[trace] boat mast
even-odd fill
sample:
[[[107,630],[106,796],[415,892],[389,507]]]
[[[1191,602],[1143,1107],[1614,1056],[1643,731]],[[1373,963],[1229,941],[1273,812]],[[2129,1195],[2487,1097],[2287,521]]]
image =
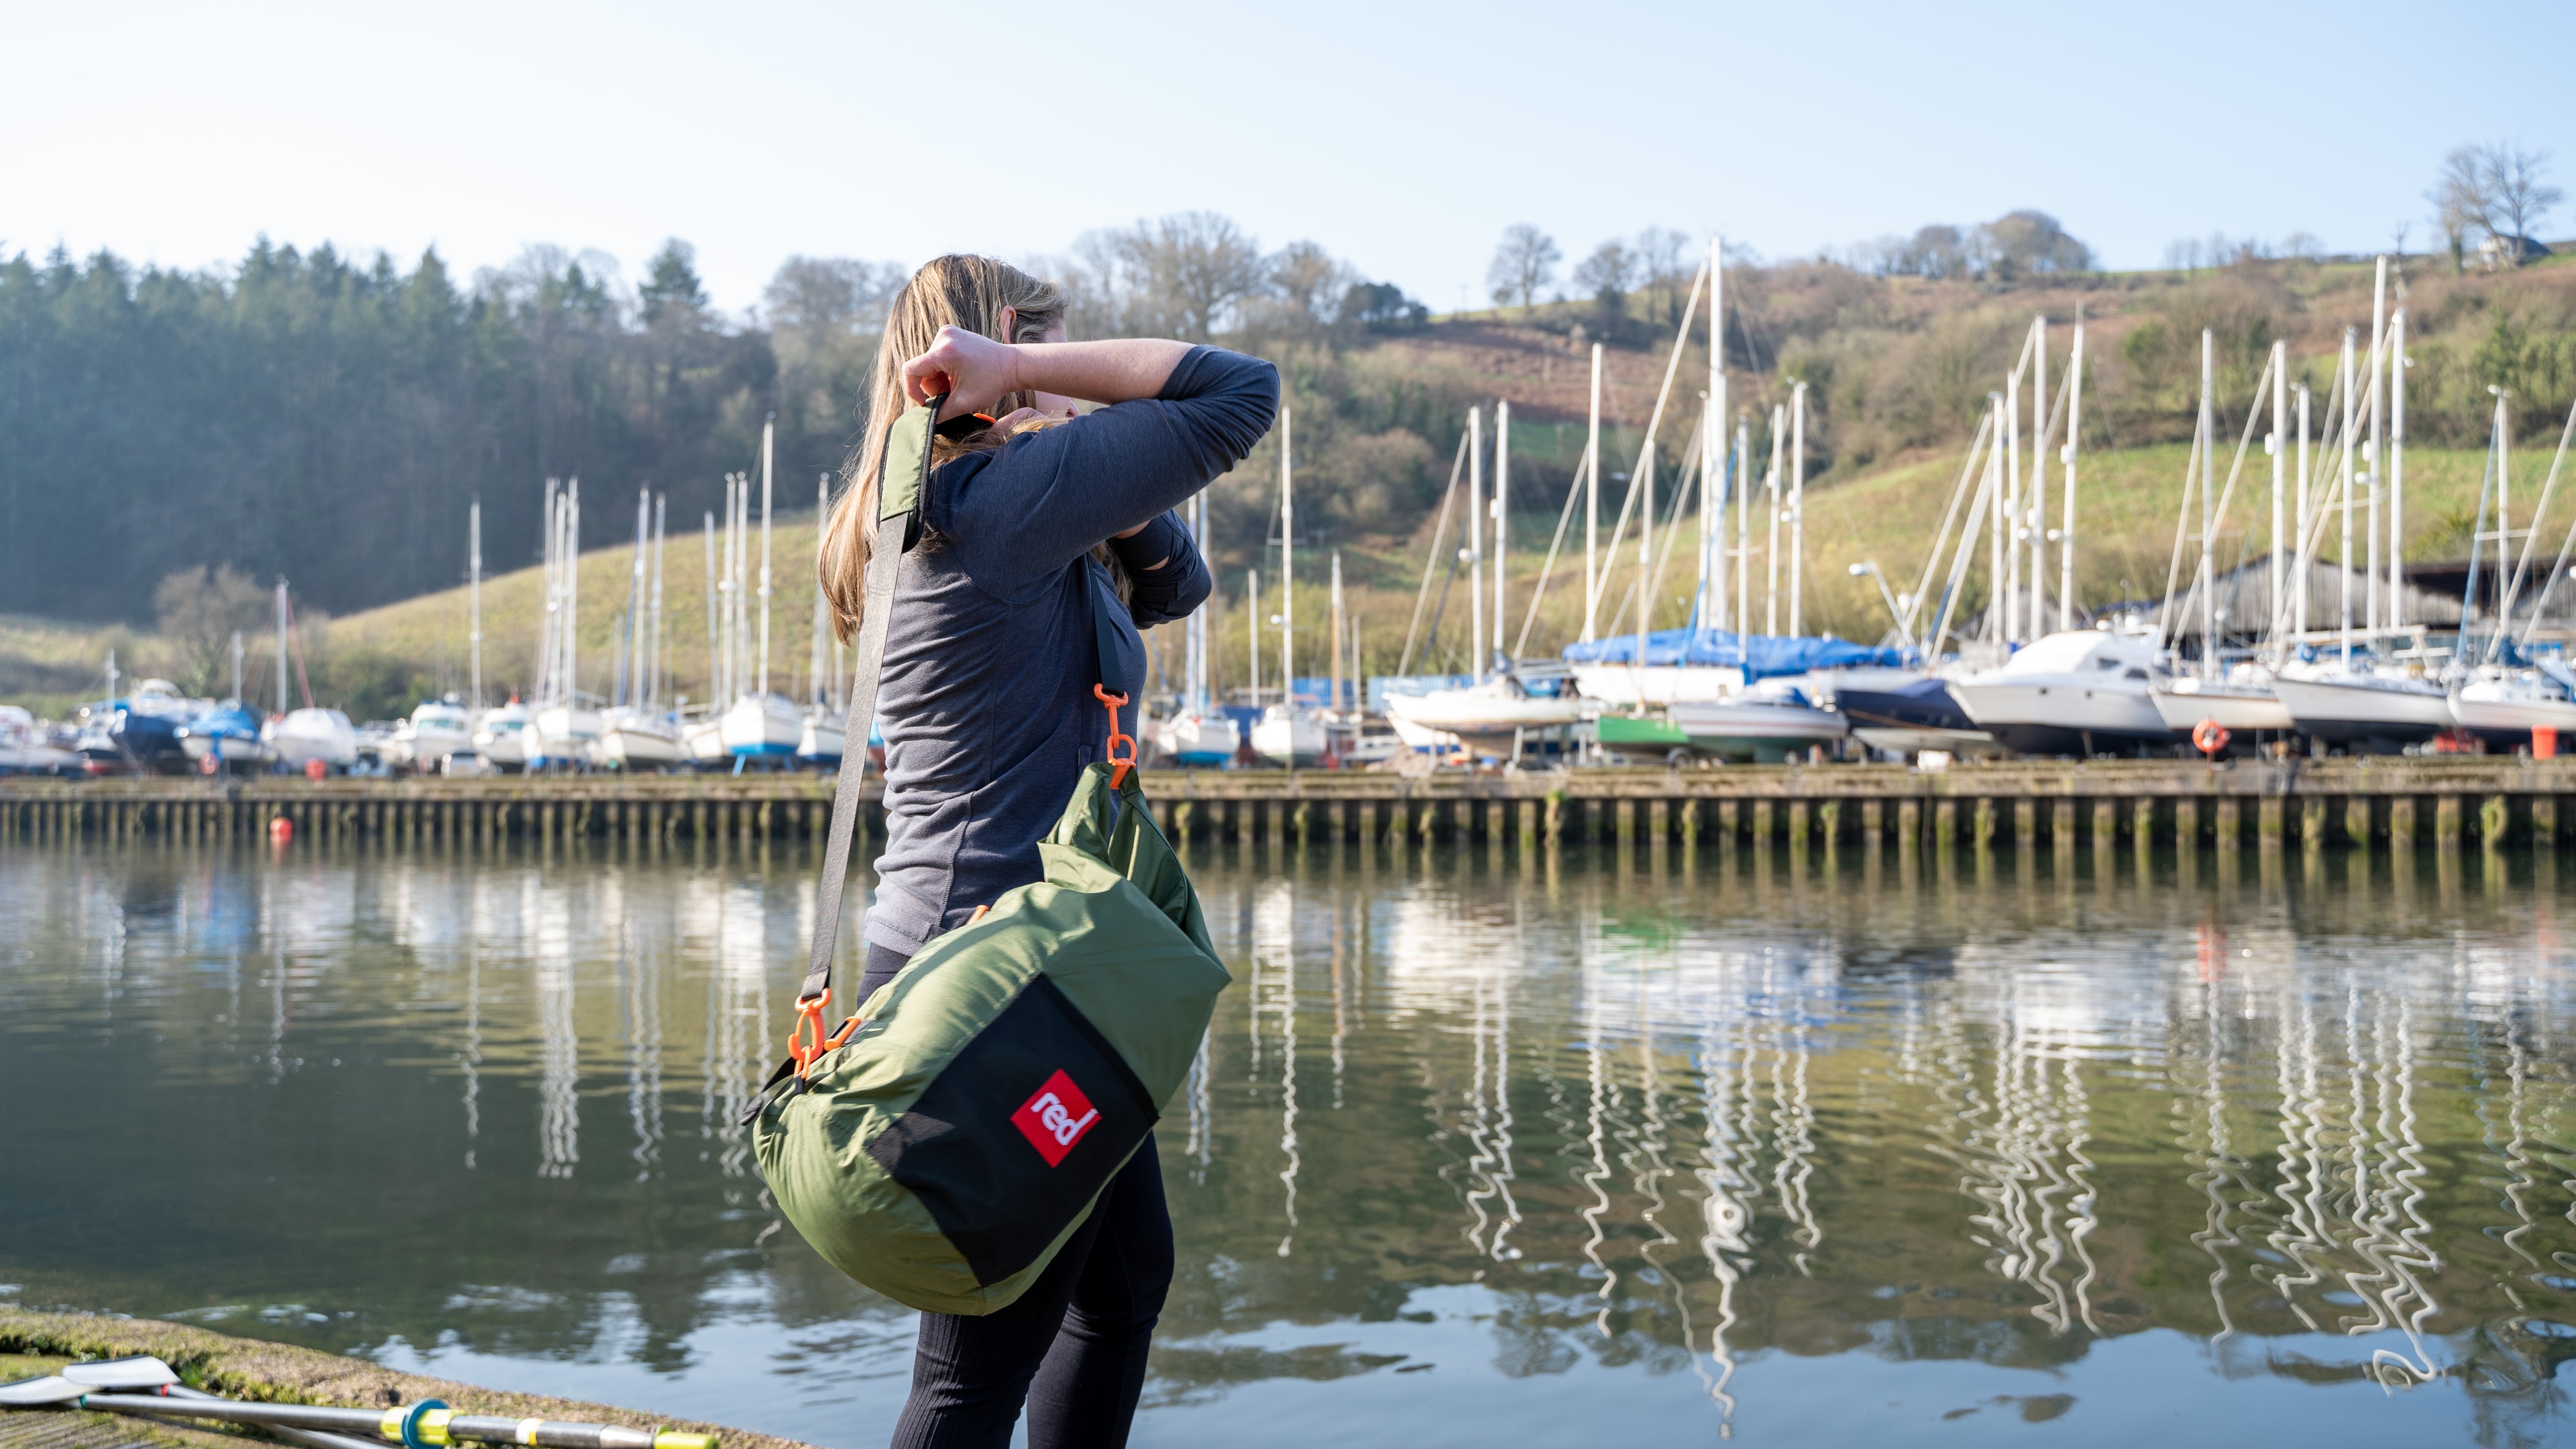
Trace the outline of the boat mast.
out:
[[[716,520],[713,511],[702,512],[702,535],[709,656],[708,686],[711,703],[721,700],[721,675],[722,663],[717,565],[716,560]]]
[[[1258,569],[1251,569],[1247,576],[1247,628],[1249,663],[1249,704],[1256,709],[1259,705],[1261,654],[1259,603],[1261,593]]]
[[[2022,380],[2029,363],[2030,341],[2026,333],[2024,350],[2008,376],[2006,389],[2004,485],[1999,500],[1997,523],[2003,551],[2004,572],[1996,584],[2001,595],[2004,636],[2008,641],[2019,641],[2022,636],[2020,577],[2021,559],[2019,531],[2024,515],[2020,493],[2022,485],[2021,458],[2022,418],[2020,404]]]
[[[1603,344],[1595,342],[1592,347],[1587,440],[1583,464],[1585,496],[1585,605],[1581,639],[1588,643],[1596,638],[1598,583],[1599,466],[1604,357]]]
[[[478,498],[469,505],[469,635],[472,708],[479,712],[483,707],[482,642],[480,588],[482,561],[480,546],[480,507]],[[236,667],[236,696],[239,690],[238,671]]]
[[[1482,484],[1483,456],[1480,407],[1471,407],[1468,419],[1469,491],[1465,553],[1469,568],[1471,629],[1470,644],[1470,676],[1481,683],[1488,671],[1484,635],[1483,552],[1483,528],[1485,509]]]
[[[578,693],[576,659],[577,645],[579,505],[578,496],[578,477],[567,479],[564,507],[564,564],[565,598],[562,619],[563,643],[560,656],[562,675],[563,700],[567,709],[578,708]]]
[[[630,571],[630,595],[627,612],[624,705],[638,706],[642,703],[647,641],[647,632],[643,625],[649,574],[650,520],[651,490],[639,489],[634,550]]]
[[[237,704],[242,700],[242,668],[244,653],[244,645],[241,631],[234,630],[231,639],[231,666],[232,688],[230,698]]]
[[[2347,326],[2344,333],[2338,376],[2343,406],[2341,449],[2342,528],[2339,558],[2340,580],[2339,620],[2341,665],[2349,671],[2353,644],[2352,500],[2354,435],[2356,405],[2355,368],[2355,329]]]
[[[1738,414],[1735,441],[1736,548],[1734,569],[1736,584],[1734,622],[1739,638],[1739,663],[1743,662],[1742,635],[1749,625],[1749,550],[1751,509],[1749,421]]]
[[[2283,624],[2285,598],[2284,551],[2285,506],[2284,470],[2286,461],[2287,363],[2286,340],[2276,340],[2272,353],[2272,430],[2265,443],[2270,459],[2271,514],[2270,571],[2271,590],[2269,628],[2276,636]]]
[[[1203,715],[1208,707],[1207,650],[1208,608],[1204,602],[1191,615],[1185,627],[1185,685],[1188,708],[1193,717]],[[1191,498],[1189,521],[1192,548],[1204,553],[1206,493],[1202,490]]]
[[[825,639],[828,602],[820,581],[820,560],[825,521],[828,515],[830,475],[826,472],[818,477],[817,538],[817,559],[814,597],[809,692],[815,705],[828,707],[829,699],[825,684]]]
[[[1704,405],[1701,518],[1701,596],[1719,629],[1726,627],[1726,507],[1724,423],[1728,414],[1723,360],[1722,239],[1714,232],[1710,239],[1709,382]],[[1694,618],[1695,626],[1707,627],[1708,618]]]
[[[555,623],[560,604],[558,581],[558,540],[560,501],[560,480],[550,477],[545,482],[541,532],[541,611],[540,656],[531,703],[541,704],[549,698],[553,682],[558,631]]]
[[[1779,634],[1780,535],[1782,520],[1781,471],[1785,409],[1775,403],[1770,418],[1770,457],[1765,487],[1769,517],[1769,535],[1767,547],[1766,634],[1776,638]]]
[[[2380,541],[2380,510],[2379,489],[2384,457],[2381,379],[2386,340],[2385,309],[2389,258],[2383,253],[2376,260],[2370,357],[2371,371],[2369,391],[2370,437],[2365,459],[2368,467],[2365,477],[2367,508],[2365,613],[2368,627],[2376,631],[2382,622],[2379,563]]]
[[[1281,408],[1281,490],[1280,513],[1282,558],[1281,581],[1283,597],[1281,615],[1281,653],[1282,705],[1294,710],[1293,641],[1293,569],[1292,422],[1289,408]]]
[[[761,608],[758,655],[758,691],[765,696],[769,689],[770,633],[772,588],[771,534],[774,434],[774,412],[765,421],[762,443],[761,563],[758,588]]]
[[[2295,477],[2297,528],[2300,540],[2293,607],[2296,636],[2304,636],[2309,628],[2309,581],[2312,568],[2311,541],[2308,536],[2311,524],[2310,447],[2312,394],[2308,384],[2303,380],[2296,386],[2297,410],[2296,465]]]
[[[2201,436],[2200,457],[2201,550],[2200,571],[2204,631],[2200,673],[2205,678],[2215,678],[2217,653],[2216,598],[2218,583],[2214,573],[2215,501],[2212,486],[2215,439],[2212,389],[2214,385],[2214,331],[2204,327],[2201,351],[2201,389],[2197,425]]]
[[[2046,520],[2045,481],[2050,420],[2047,381],[2047,321],[2043,313],[2033,321],[2034,377],[2032,412],[2032,450],[2028,515],[2030,546],[2029,632],[2035,639],[2048,629],[2044,621]]]
[[[281,717],[288,713],[290,703],[287,668],[288,584],[281,574],[276,583],[273,609],[277,664],[277,714]],[[109,694],[112,699],[115,692],[113,651],[109,657]]]
[[[2402,558],[2403,546],[2402,503],[2405,409],[2405,368],[2406,312],[2401,306],[2392,315],[2389,341],[2390,425],[2387,460],[2389,490],[2387,602],[2384,610],[2386,626],[2392,630],[2404,627]],[[2533,524],[2536,530],[2539,521],[2537,513]]]
[[[1803,636],[1802,602],[1803,598],[1803,509],[1805,397],[1809,386],[1802,378],[1793,385],[1791,411],[1791,476],[1789,502],[1791,542],[1790,557],[1789,630],[1790,636]]]
[[[1330,606],[1332,637],[1332,646],[1330,650],[1328,708],[1334,712],[1342,709],[1342,637],[1344,626],[1344,609],[1340,553],[1336,549],[1331,556]]]
[[[2074,325],[2068,389],[2068,431],[2062,454],[2062,525],[2059,554],[2060,568],[2059,629],[2066,630],[2073,628],[2072,600],[2075,592],[2075,565],[2077,462],[2080,446],[2080,415],[2084,352],[2084,311],[2079,303]]]
[[[1985,485],[1993,490],[1988,515],[1990,584],[1986,631],[1990,642],[1996,647],[1998,658],[2008,655],[2010,642],[2005,620],[2012,597],[2005,565],[2005,490],[1996,484],[2005,466],[2005,436],[2012,424],[2003,392],[1989,392],[1989,413],[1994,443],[1989,447]]]
[[[645,706],[649,711],[657,704],[665,685],[664,666],[663,599],[667,526],[667,494],[656,495],[654,509],[653,555],[650,604],[651,642]]]
[[[1508,672],[1513,662],[1508,647],[1504,642],[1508,551],[1507,539],[1510,408],[1508,400],[1498,401],[1495,449],[1495,475],[1492,505],[1493,523],[1493,646],[1490,654],[1498,659],[1500,668]]]

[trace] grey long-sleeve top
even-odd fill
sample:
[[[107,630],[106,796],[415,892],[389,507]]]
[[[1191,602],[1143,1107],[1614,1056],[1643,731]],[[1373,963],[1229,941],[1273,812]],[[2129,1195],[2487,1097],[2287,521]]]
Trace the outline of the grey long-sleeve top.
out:
[[[1172,509],[1243,458],[1272,424],[1280,385],[1271,363],[1202,346],[1187,353],[1156,399],[1118,403],[1061,426],[1020,434],[994,452],[964,455],[934,472],[925,494],[926,539],[903,559],[890,621],[879,706],[886,747],[888,843],[878,863],[879,885],[866,930],[868,941],[910,954],[1010,889],[1043,877],[1037,842],[1057,821],[1083,766],[1102,757],[1110,719],[1091,689],[1100,680],[1093,608],[1106,600],[1130,697],[1119,726],[1132,735],[1145,667],[1138,627],[1185,617],[1210,592],[1205,563]],[[1128,607],[1092,583],[1092,547],[1142,523],[1145,531],[1113,545],[1135,580]]]

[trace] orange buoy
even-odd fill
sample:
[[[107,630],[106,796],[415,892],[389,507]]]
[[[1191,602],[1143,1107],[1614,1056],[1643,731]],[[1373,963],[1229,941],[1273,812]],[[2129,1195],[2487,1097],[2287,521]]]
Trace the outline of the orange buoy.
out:
[[[293,822],[288,817],[281,815],[272,819],[269,824],[269,833],[273,842],[283,845],[292,841],[294,830]]]
[[[319,782],[327,777],[328,767],[325,761],[319,758],[312,758],[305,762],[304,772],[309,780]]]
[[[2192,730],[2192,743],[2206,756],[2213,758],[2225,749],[2230,739],[2230,732],[2215,720],[2206,718]]]

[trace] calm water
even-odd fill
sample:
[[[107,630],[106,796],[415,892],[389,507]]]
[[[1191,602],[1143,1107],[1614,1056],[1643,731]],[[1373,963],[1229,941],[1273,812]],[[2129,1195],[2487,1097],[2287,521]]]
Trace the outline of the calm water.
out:
[[[2576,1443],[2557,1367],[2576,1354],[2576,991],[2560,917],[2576,920],[2576,867],[2529,856],[2130,859],[1996,857],[1917,871],[1874,857],[1705,852],[1697,861],[1440,853],[1246,857],[1200,849],[1195,864],[1219,943],[1235,971],[1199,1072],[1160,1129],[1181,1262],[1137,1439],[1155,1445],[1747,1443]],[[809,854],[628,859],[146,847],[0,853],[0,1297],[186,1319],[491,1384],[606,1399],[849,1447],[883,1442],[906,1383],[911,1316],[822,1266],[769,1208],[736,1109],[779,1054],[812,898]]]

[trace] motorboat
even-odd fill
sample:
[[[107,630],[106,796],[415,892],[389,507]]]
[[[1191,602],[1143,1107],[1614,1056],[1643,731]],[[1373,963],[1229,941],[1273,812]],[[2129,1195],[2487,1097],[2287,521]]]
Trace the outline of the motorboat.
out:
[[[635,708],[619,708],[606,712],[591,751],[596,764],[625,771],[660,770],[678,765],[687,757],[679,731],[666,717]]]
[[[327,769],[346,771],[358,760],[357,732],[346,714],[337,709],[307,706],[267,721],[262,735],[276,763],[292,771],[307,771],[316,761]]]
[[[1308,707],[1281,704],[1268,706],[1252,730],[1252,746],[1256,755],[1293,768],[1310,767],[1324,762],[1329,739],[1320,712]]]
[[[2204,722],[2212,722],[2235,735],[2292,732],[2296,727],[2289,711],[2280,699],[2270,667],[2249,661],[2235,664],[2222,676],[2177,675],[2151,682],[2150,698],[2168,729],[2187,736]]]
[[[82,762],[79,753],[56,746],[50,742],[30,711],[20,706],[0,705],[0,775],[21,773],[55,775],[78,772]]]
[[[2153,642],[2143,634],[2101,628],[2053,632],[2020,649],[2002,664],[1952,681],[1950,691],[1970,719],[2008,749],[2026,754],[2085,756],[2168,747],[2179,738],[2156,708],[2149,690],[2161,671]]]
[[[845,752],[846,736],[845,718],[840,714],[818,705],[808,709],[803,717],[795,757],[801,762],[825,768],[838,767]]]
[[[494,769],[513,770],[525,768],[534,742],[531,733],[533,713],[514,697],[507,704],[484,713],[472,737],[472,745],[483,762]]]
[[[721,741],[726,754],[736,758],[787,758],[794,754],[803,736],[804,723],[802,710],[789,698],[775,693],[745,693],[720,715]]]
[[[417,705],[410,716],[398,724],[384,746],[385,762],[395,769],[422,772],[435,771],[447,753],[471,746],[474,733],[471,716],[453,699],[424,701]]]
[[[537,709],[530,724],[527,767],[536,771],[558,765],[580,767],[589,765],[603,726],[601,712],[570,703],[560,703]]]
[[[1835,693],[1831,704],[1848,722],[1852,734],[1874,750],[1910,757],[1928,749],[1966,757],[2000,754],[2002,747],[1992,734],[1976,726],[1952,694],[1947,680],[1936,675],[1918,675],[1910,680],[1843,684]]]
[[[126,697],[108,702],[102,713],[108,742],[126,761],[148,770],[185,759],[185,752],[179,737],[181,728],[202,708],[202,702],[190,700],[168,680],[147,678]]]
[[[2515,668],[2493,665],[2479,667],[2447,700],[2458,728],[2485,743],[2508,746],[2529,745],[2535,729],[2549,729],[2576,745],[2576,697],[2572,697],[2565,667]]]
[[[437,764],[438,773],[451,778],[482,778],[498,773],[497,769],[482,757],[480,753],[470,747],[449,751]]]
[[[1179,766],[1196,768],[1221,767],[1234,760],[1242,745],[1242,735],[1234,721],[1218,711],[1186,711],[1160,722],[1155,739],[1166,760]]]
[[[2391,754],[2409,743],[2420,743],[2455,726],[2448,689],[2437,679],[2426,675],[2419,664],[2402,666],[2358,656],[2349,667],[2339,660],[2283,668],[2273,685],[2295,728],[2317,741]]]
[[[1741,763],[1780,763],[1799,752],[1840,741],[1850,731],[1847,719],[1837,712],[1817,707],[1791,685],[1768,682],[1715,701],[1679,701],[1657,714],[1631,715],[1603,714],[1596,722],[1597,737],[1603,749],[1632,754],[1656,752],[1675,759],[1682,753],[1703,754]]]
[[[1367,717],[1354,712],[1327,721],[1327,729],[1332,738],[1332,753],[1345,767],[1363,767],[1384,761],[1404,752],[1407,746],[1388,721]]]
[[[1545,695],[1532,693],[1515,674],[1503,673],[1465,688],[1435,690],[1417,695],[1389,694],[1385,700],[1386,712],[1402,742],[1420,749],[1430,742],[1420,736],[1433,733],[1451,736],[1466,748],[1488,753],[1508,753],[1527,732],[1573,724],[1584,717],[1588,709],[1582,697],[1567,694]]]
[[[270,755],[262,739],[260,718],[233,698],[201,707],[178,730],[178,744],[203,773],[212,774],[228,766],[264,764]]]

